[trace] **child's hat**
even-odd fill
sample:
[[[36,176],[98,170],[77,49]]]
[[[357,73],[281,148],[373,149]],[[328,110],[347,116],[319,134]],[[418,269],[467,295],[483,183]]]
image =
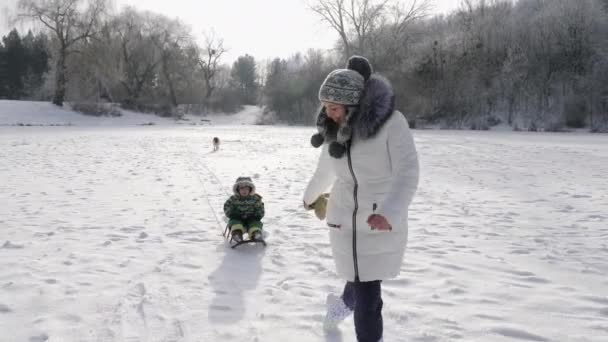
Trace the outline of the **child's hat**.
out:
[[[245,186],[249,187],[251,189],[250,194],[254,194],[256,189],[251,177],[246,177],[240,176],[242,177],[238,177],[233,187],[233,192],[238,195],[239,193],[239,188]]]

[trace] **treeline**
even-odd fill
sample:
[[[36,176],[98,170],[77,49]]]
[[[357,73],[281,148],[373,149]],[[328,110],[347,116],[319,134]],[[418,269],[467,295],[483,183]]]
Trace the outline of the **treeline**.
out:
[[[329,51],[312,50],[284,59],[257,61],[250,55],[241,56],[231,65],[224,64],[221,57],[227,52],[219,35],[207,35],[204,44],[198,44],[187,26],[178,20],[128,7],[117,13],[109,13],[106,0],[56,0],[52,1],[20,0],[19,11],[22,18],[28,17],[46,27],[45,34],[20,36],[16,30],[4,37],[0,53],[0,98],[47,98],[59,105],[66,99],[75,102],[117,102],[124,107],[170,115],[182,112],[236,111],[243,104],[256,104],[265,106],[268,122],[279,121],[296,124],[312,124],[318,108],[317,91],[328,71],[342,66],[349,55],[358,54],[368,57],[376,69],[392,81],[397,97],[397,106],[415,126],[436,125],[453,128],[485,129],[501,123],[523,130],[561,130],[570,127],[587,127],[595,131],[608,131],[608,0],[463,0],[460,8],[447,16],[428,16],[430,1],[412,0],[407,5],[395,0],[315,0],[310,7],[336,34],[336,47]]]
[[[578,128],[587,126],[595,130],[606,130],[608,125],[608,17],[605,1],[587,0],[520,0],[514,4],[508,1],[479,1],[476,6],[467,0],[461,10],[445,18],[437,18],[417,23],[409,32],[407,54],[395,64],[387,63],[384,67],[394,73],[402,108],[427,122],[440,122],[447,126],[484,129],[499,122],[504,122],[516,128],[534,130],[561,130],[567,127]]]
[[[462,1],[461,8],[447,16],[427,17],[429,2],[414,1],[404,8],[396,2],[361,0],[317,0],[313,10],[336,32],[339,58],[310,55],[301,62],[300,56],[287,61],[274,61],[272,70],[280,70],[288,79],[280,78],[280,87],[269,81],[265,87],[269,107],[280,113],[290,111],[293,121],[301,121],[300,109],[309,99],[314,101],[315,90],[329,66],[343,65],[335,60],[344,61],[349,54],[360,54],[368,57],[376,69],[392,80],[397,96],[397,105],[416,126],[433,124],[451,128],[486,129],[500,123],[511,125],[514,129],[559,131],[568,128],[588,127],[595,131],[608,131],[608,0],[576,0]]]
[[[207,34],[202,44],[197,43],[188,26],[179,20],[125,6],[118,14],[108,11],[108,0],[61,0],[51,1],[21,0],[18,5],[19,17],[42,25],[47,35],[42,34],[34,41],[46,52],[44,86],[37,84],[22,90],[19,85],[29,78],[26,72],[7,66],[2,69],[15,73],[11,79],[13,84],[0,94],[0,98],[21,99],[49,99],[57,105],[63,105],[64,101],[81,104],[79,108],[88,108],[83,104],[110,103],[119,104],[124,108],[156,113],[162,115],[180,116],[184,111],[196,113],[214,112],[235,112],[241,105],[257,103],[260,92],[257,65],[252,56],[242,56],[230,66],[222,64],[222,57],[226,51],[221,38],[212,33]],[[14,29],[7,38],[4,50],[13,51],[13,47],[8,47],[18,34]],[[38,71],[28,59],[21,61]],[[33,86],[41,87],[42,91],[32,91]],[[11,63],[19,57],[9,57]],[[90,111],[95,112],[99,109],[94,106]]]

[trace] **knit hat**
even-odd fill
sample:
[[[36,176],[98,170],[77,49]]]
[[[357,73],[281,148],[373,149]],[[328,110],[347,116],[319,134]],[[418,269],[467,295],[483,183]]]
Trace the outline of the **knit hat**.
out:
[[[250,189],[250,195],[253,195],[255,192],[255,186],[251,178],[249,177],[238,177],[233,187],[233,190],[234,194],[239,195],[239,188],[245,186],[249,187]]]
[[[320,101],[330,102],[349,106],[358,104],[363,91],[365,82],[363,76],[356,71],[347,69],[336,69],[329,74],[321,85],[318,96]]]
[[[316,125],[319,132],[311,137],[311,144],[315,147],[319,147],[325,142],[329,142],[329,154],[335,158],[341,158],[344,154],[346,150],[346,144],[352,139],[352,128],[358,109],[361,100],[365,95],[366,84],[372,73],[372,66],[366,58],[359,56],[353,56],[348,59],[347,69],[336,69],[329,74],[321,86],[319,92],[319,100],[329,102],[340,104],[347,106],[347,111],[344,121],[339,125],[327,116],[324,106],[318,115]]]

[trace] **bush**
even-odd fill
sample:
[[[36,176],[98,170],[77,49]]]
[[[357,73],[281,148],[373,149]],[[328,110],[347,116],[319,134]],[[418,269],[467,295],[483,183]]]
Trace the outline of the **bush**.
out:
[[[596,120],[590,130],[591,133],[608,133],[608,117],[601,120]]]
[[[486,121],[487,120],[482,119],[478,119],[471,122],[470,127],[471,130],[489,130],[489,126]]]
[[[589,111],[587,104],[584,98],[578,97],[571,97],[567,99],[564,105],[565,122],[566,126],[573,128],[581,128],[585,127],[587,114]]]
[[[513,131],[517,132],[521,131],[521,129],[517,123],[514,123],[512,128],[513,130]]]
[[[566,132],[568,131],[564,122],[560,121],[554,121],[556,122],[551,122],[546,124],[544,130],[547,132]]]
[[[207,114],[206,109],[207,109],[205,104],[198,104],[194,103],[196,104],[182,104],[178,105],[178,108],[180,112],[186,114],[203,115]]]
[[[173,115],[173,111],[171,106],[167,104],[140,104],[134,107],[134,109],[145,113],[150,113],[155,114],[161,117],[172,117]]]
[[[489,115],[491,116],[488,116],[486,121],[488,126],[491,127],[497,126],[498,125],[502,123],[502,120],[498,117],[493,115]]]
[[[277,123],[278,119],[276,113],[272,111],[265,109],[263,113],[257,119],[255,123],[257,125],[273,125]]]
[[[417,120],[415,118],[411,118],[413,119],[408,120],[408,124],[410,129],[416,129],[417,127]]]
[[[76,102],[70,104],[72,110],[76,111],[85,115],[97,116],[98,117],[105,116],[114,117],[118,117],[122,116],[122,112],[120,110],[117,105],[110,103],[94,103]]]
[[[209,107],[212,111],[216,112],[229,113],[235,113],[239,111],[242,107],[238,91],[230,88],[225,88],[221,89],[218,89],[209,101]]]
[[[604,126],[606,127],[595,127],[591,128],[590,132],[593,133],[608,133],[608,126]]]
[[[536,132],[541,131],[536,120],[532,120],[528,126],[528,131],[532,132]]]

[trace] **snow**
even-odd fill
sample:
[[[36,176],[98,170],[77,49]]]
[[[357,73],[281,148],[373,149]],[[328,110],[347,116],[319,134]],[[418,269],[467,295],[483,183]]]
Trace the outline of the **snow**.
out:
[[[188,125],[197,125],[212,124],[216,125],[235,124],[254,124],[261,113],[261,108],[254,106],[245,106],[241,112],[232,115],[216,114],[204,116],[186,115],[185,120],[177,122],[170,118],[164,118],[151,114],[140,113],[128,110],[121,110],[123,116],[117,117],[99,117],[89,116],[64,108],[58,107],[49,102],[5,100],[0,100],[0,126],[28,125],[34,126],[131,126],[152,124],[157,125],[173,125],[177,124]],[[70,107],[67,103],[65,107]]]
[[[326,294],[339,292],[343,284],[335,275],[325,225],[302,208],[301,197],[319,153],[308,144],[313,128],[276,127],[241,125],[182,126],[178,125],[132,126],[129,121],[100,127],[87,121],[83,127],[0,127],[0,341],[252,341],[355,341],[352,319],[343,323],[338,331],[324,332],[322,328]],[[421,162],[421,185],[410,212],[410,239],[400,278],[383,283],[385,341],[606,341],[608,328],[608,135],[507,132],[425,131],[414,131]],[[268,232],[268,247],[248,246],[235,250],[226,247],[221,236],[225,223],[220,211],[235,179],[242,174],[252,176],[266,204],[265,228]],[[217,135],[222,142],[219,152],[212,152],[211,139]],[[31,119],[50,120],[33,114]]]

